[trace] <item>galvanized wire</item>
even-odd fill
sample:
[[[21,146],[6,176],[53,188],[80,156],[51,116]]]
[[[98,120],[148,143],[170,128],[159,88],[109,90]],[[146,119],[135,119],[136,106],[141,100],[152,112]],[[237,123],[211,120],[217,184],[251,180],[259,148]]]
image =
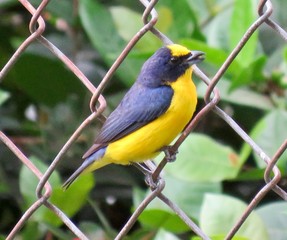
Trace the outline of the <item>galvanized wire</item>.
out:
[[[40,42],[43,46],[63,62],[63,63],[83,84],[92,94],[90,102],[90,108],[92,112],[79,126],[58,153],[44,174],[39,171],[39,170],[11,140],[10,138],[0,131],[0,139],[22,163],[26,165],[30,170],[40,180],[35,191],[38,199],[28,208],[8,235],[6,239],[13,239],[32,215],[41,207],[46,207],[62,220],[65,225],[80,239],[88,239],[74,223],[56,206],[48,201],[52,193],[52,187],[49,183],[49,178],[74,142],[75,142],[83,130],[93,121],[99,118],[106,107],[106,100],[101,94],[106,85],[110,81],[112,76],[139,40],[149,31],[161,40],[165,44],[169,44],[173,42],[154,27],[158,19],[158,15],[155,9],[158,0],[140,0],[141,4],[145,7],[142,17],[143,21],[143,26],[131,39],[105,75],[98,87],[95,87],[67,56],[43,36],[45,29],[45,20],[40,16],[50,2],[47,0],[42,0],[39,6],[35,9],[28,0],[18,0],[28,10],[32,16],[29,26],[30,34],[17,49],[7,62],[0,72],[0,84],[8,72],[12,69],[16,62],[30,44],[36,41]],[[220,93],[216,86],[223,76],[230,65],[243,48],[251,36],[255,32],[265,23],[280,36],[283,40],[287,41],[287,34],[285,30],[278,25],[275,21],[271,19],[273,9],[272,0],[260,0],[258,4],[258,17],[254,23],[250,26],[225,61],[212,78],[207,77],[199,68],[195,66],[194,72],[207,86],[204,99],[206,104],[193,119],[175,143],[168,150],[171,155],[175,155],[179,147],[194,128],[209,112],[213,111],[233,129],[252,149],[266,164],[264,179],[266,183],[253,198],[240,218],[227,235],[225,239],[231,239],[235,235],[251,213],[269,191],[273,191],[284,200],[287,200],[287,193],[277,185],[281,178],[280,170],[276,164],[280,156],[286,151],[287,145],[287,139],[278,149],[271,159],[231,117],[218,106],[220,99]],[[146,163],[149,169],[146,173],[151,175],[152,182],[156,184],[150,184],[151,191],[148,195],[137,208],[126,224],[119,233],[116,239],[122,239],[129,231],[148,204],[156,198],[160,199],[186,223],[192,231],[203,239],[210,239],[179,207],[166,196],[162,192],[165,186],[164,178],[160,174],[168,162],[166,157],[156,166]]]

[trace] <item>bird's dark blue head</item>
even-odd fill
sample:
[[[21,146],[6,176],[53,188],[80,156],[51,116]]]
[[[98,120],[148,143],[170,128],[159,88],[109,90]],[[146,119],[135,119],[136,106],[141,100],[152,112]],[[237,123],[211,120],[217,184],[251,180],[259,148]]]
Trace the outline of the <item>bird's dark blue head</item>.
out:
[[[137,81],[142,84],[146,86],[155,87],[168,84],[168,82],[172,82],[177,80],[180,76],[184,74],[186,70],[196,63],[204,60],[204,53],[197,51],[191,51],[184,47],[176,44],[172,44],[161,48],[154,53],[144,64],[140,73]]]

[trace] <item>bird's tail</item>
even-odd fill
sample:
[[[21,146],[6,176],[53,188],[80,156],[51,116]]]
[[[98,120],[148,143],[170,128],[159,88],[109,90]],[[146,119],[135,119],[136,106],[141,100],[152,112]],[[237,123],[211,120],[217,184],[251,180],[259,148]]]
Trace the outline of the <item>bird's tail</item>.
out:
[[[68,189],[70,185],[74,182],[79,175],[84,172],[89,172],[93,170],[95,170],[108,164],[109,163],[103,160],[103,156],[105,155],[106,149],[108,147],[104,147],[95,152],[86,158],[82,164],[66,181],[62,186],[63,189],[66,190]]]

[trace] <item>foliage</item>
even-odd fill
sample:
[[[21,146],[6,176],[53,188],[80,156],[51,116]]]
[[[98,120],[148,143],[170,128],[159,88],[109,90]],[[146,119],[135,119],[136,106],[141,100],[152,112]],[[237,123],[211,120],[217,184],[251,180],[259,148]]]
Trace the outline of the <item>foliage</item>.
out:
[[[239,218],[249,202],[262,187],[265,163],[221,120],[211,113],[186,140],[180,148],[177,161],[168,165],[165,169],[164,177],[166,181],[165,194],[178,205],[213,239],[222,239]],[[33,43],[24,53],[0,85],[0,129],[10,136],[43,172],[77,127],[89,113],[88,101],[91,96],[80,82],[65,66],[38,43]],[[287,105],[286,91],[287,85],[287,48],[270,28],[262,27],[251,38],[229,68],[217,86],[221,94],[221,105],[271,158],[286,137]],[[71,14],[74,10],[70,0],[51,1],[43,16],[48,24],[44,35],[73,60],[96,86],[103,76],[134,34],[143,26],[141,18],[143,8],[138,1],[107,1],[81,0],[76,8],[78,14]],[[91,174],[81,177],[66,193],[61,190],[61,183],[80,163],[81,155],[91,143],[98,127],[97,121],[80,136],[50,179],[53,191],[50,201],[58,206],[92,239],[112,239],[147,193],[142,175],[131,167],[109,166],[94,173],[96,184]],[[173,40],[190,48],[206,52],[206,61],[199,66],[208,75],[212,77],[257,17],[256,1],[248,0],[175,1],[161,0],[156,6],[160,18],[156,27]],[[36,200],[35,191],[38,181],[31,171],[23,167],[2,143],[0,147],[1,166],[0,171],[0,233],[5,237],[28,207]],[[146,209],[140,217],[137,225],[126,239],[197,239],[177,216],[157,198]],[[286,202],[281,202],[273,195],[265,199],[244,224],[234,239],[286,239]],[[104,94],[109,104],[108,112],[114,108],[128,88],[132,85],[143,63],[162,43],[148,32],[138,43],[118,70]],[[0,35],[5,37],[0,38],[1,66],[5,64],[19,45],[28,35],[28,22],[30,17],[16,1],[5,0],[0,3],[1,12]],[[61,239],[71,239],[73,234],[63,227],[61,221],[47,209],[42,207],[31,218],[19,235],[24,239],[41,239],[51,234]],[[287,2],[273,1],[275,10],[273,18],[285,28]],[[199,98],[198,110],[202,107],[206,86],[195,77]],[[285,152],[278,164],[285,177],[287,156]],[[40,1],[31,1],[36,5]]]

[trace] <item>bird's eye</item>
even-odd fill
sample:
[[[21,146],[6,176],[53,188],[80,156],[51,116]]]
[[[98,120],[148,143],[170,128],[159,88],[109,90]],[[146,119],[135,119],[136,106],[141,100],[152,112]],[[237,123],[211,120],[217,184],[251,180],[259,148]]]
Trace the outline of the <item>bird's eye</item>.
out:
[[[170,61],[173,65],[174,64],[178,63],[180,59],[177,57],[171,57]]]

